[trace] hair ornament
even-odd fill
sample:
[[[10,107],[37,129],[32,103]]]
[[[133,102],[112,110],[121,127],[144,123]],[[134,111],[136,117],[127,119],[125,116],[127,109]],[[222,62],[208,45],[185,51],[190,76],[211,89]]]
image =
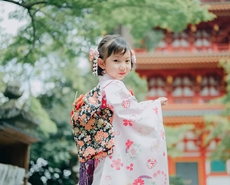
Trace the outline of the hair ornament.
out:
[[[93,61],[93,73],[91,73],[95,76],[99,75],[98,74],[97,70],[98,72],[98,67],[97,60],[99,56],[99,53],[97,49],[90,49],[89,59],[92,63]]]
[[[131,58],[133,63],[136,63],[136,58],[134,50],[131,50]]]

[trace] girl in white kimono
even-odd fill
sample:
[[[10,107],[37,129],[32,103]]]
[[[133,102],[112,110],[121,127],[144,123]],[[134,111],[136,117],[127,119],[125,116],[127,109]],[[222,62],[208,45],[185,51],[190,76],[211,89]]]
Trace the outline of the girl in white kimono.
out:
[[[99,44],[97,50],[91,50],[90,60],[94,62],[93,74],[99,76],[99,84],[91,91],[77,100],[74,105],[74,113],[72,117],[73,132],[79,153],[79,162],[86,163],[93,160],[94,166],[92,185],[169,185],[168,174],[167,154],[166,147],[165,133],[163,125],[161,105],[167,104],[167,98],[160,98],[156,100],[143,101],[138,103],[133,93],[128,90],[121,80],[130,72],[136,60],[135,55],[125,40],[118,35],[106,35]]]

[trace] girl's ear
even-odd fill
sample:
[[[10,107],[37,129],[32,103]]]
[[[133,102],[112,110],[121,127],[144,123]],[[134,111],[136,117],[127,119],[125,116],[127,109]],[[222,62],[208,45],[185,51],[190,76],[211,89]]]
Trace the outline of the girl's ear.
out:
[[[101,69],[105,69],[105,64],[104,60],[103,60],[100,58],[98,58],[97,61],[98,65]]]

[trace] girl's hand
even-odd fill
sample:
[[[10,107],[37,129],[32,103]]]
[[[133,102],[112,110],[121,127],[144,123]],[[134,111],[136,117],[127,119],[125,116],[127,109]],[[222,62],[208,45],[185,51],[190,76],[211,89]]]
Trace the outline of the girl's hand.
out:
[[[166,105],[168,101],[169,100],[165,97],[160,97],[158,98],[160,101],[162,106]]]

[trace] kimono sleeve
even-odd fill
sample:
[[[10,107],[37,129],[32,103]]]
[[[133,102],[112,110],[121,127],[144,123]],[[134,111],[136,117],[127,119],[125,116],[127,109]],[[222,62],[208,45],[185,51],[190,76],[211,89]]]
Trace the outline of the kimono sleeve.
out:
[[[136,115],[140,117],[147,117],[145,118],[152,117],[148,114],[156,114],[158,118],[160,118],[162,122],[162,113],[160,100],[151,100],[139,102],[136,100],[135,96],[132,95],[125,86],[123,82],[118,80],[115,80],[110,83],[104,88],[104,93],[106,97],[107,104],[110,109],[114,111],[114,115],[115,114],[121,118],[126,119],[132,115]]]

